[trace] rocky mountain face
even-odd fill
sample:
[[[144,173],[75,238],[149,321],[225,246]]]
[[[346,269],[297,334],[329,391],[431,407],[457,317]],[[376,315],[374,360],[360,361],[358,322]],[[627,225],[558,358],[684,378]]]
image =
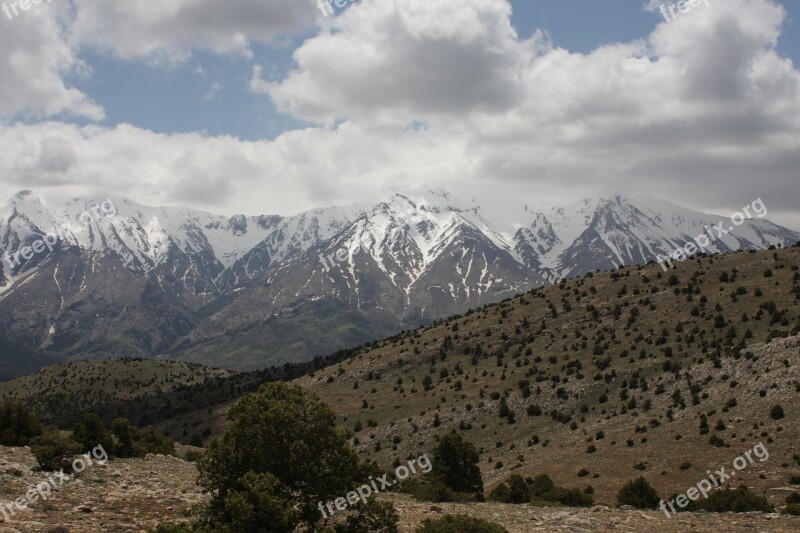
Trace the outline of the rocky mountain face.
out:
[[[591,271],[646,262],[685,244],[725,218],[694,212],[653,198],[621,198],[590,200],[538,212],[510,207],[502,224],[486,221],[478,206],[455,199],[448,192],[414,189],[398,193],[379,205],[323,208],[292,216],[221,216],[186,208],[147,207],[121,197],[76,199],[49,206],[26,190],[0,206],[0,246],[3,256],[0,278],[0,334],[8,342],[73,358],[120,356],[165,356],[245,369],[302,360],[377,339],[404,328],[465,311],[543,285]],[[708,245],[711,252],[792,244],[800,240],[800,234],[755,217]]]

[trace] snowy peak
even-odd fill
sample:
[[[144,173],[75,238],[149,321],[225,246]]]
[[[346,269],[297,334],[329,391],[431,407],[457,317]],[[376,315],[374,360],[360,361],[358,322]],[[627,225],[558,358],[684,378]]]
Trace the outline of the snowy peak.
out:
[[[799,234],[765,220],[766,206],[758,201],[748,208],[751,218],[746,218],[736,227],[730,218],[693,211],[665,201],[646,196],[630,198],[618,196],[609,199],[590,199],[563,206],[555,206],[541,212],[530,213],[530,223],[515,233],[515,248],[524,262],[532,268],[541,270],[551,281],[583,274],[597,269],[606,270],[622,265],[642,264],[673,252],[722,223],[726,233],[711,239],[706,251],[714,253],[751,248],[765,248],[771,245],[792,244],[798,240]]]

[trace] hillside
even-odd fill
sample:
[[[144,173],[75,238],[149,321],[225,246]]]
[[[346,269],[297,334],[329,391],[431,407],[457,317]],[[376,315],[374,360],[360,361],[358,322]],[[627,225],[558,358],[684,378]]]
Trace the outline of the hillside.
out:
[[[161,361],[122,359],[124,360],[84,361],[47,367],[37,372],[9,382],[0,383],[0,398],[22,401],[33,409],[45,422],[57,425],[68,425],[76,421],[83,413],[92,412],[106,414],[114,410],[109,407],[123,405],[138,406],[137,410],[125,413],[122,409],[115,413],[138,421],[145,412],[148,399],[153,398],[163,401],[171,392],[199,385],[225,381],[237,374],[233,372],[192,364]]]
[[[596,501],[612,503],[622,483],[642,474],[664,495],[682,492],[706,476],[706,470],[729,464],[739,454],[762,441],[771,453],[769,461],[752,465],[735,478],[778,502],[792,475],[800,474],[798,398],[800,394],[799,339],[800,323],[800,248],[752,253],[736,253],[687,261],[665,274],[657,264],[592,275],[526,295],[390,339],[340,365],[296,381],[335,407],[343,427],[354,433],[353,443],[364,457],[374,457],[384,464],[431,450],[438,436],[455,427],[480,448],[484,479],[489,488],[511,474],[549,474],[558,484],[583,488],[592,485]],[[782,405],[787,415],[778,421],[769,418],[772,405]],[[701,415],[706,417],[709,428],[701,431]]]
[[[376,459],[384,465],[432,450],[437,437],[455,427],[481,450],[481,465],[487,490],[513,473],[528,475],[547,473],[560,485],[593,489],[596,502],[612,504],[621,483],[643,474],[664,497],[684,491],[705,477],[707,470],[730,464],[738,455],[763,442],[771,458],[751,465],[735,478],[778,504],[788,489],[790,477],[800,474],[798,398],[800,391],[800,308],[800,247],[759,252],[742,252],[685,261],[667,273],[656,264],[594,274],[491,305],[348,352],[334,353],[334,365],[318,360],[310,367],[288,367],[270,374],[239,374],[218,379],[219,398],[197,384],[135,402],[131,409],[147,404],[148,418],[180,439],[185,428],[208,435],[223,432],[228,402],[268,379],[284,379],[314,370],[294,382],[317,394],[337,411],[341,426],[351,432],[352,442],[363,457]],[[75,393],[57,403],[58,383],[39,379],[40,408],[57,405],[81,410]],[[769,416],[773,405],[782,405],[785,417],[776,421]],[[4,385],[32,391],[35,383]],[[157,362],[139,361],[143,368]]]

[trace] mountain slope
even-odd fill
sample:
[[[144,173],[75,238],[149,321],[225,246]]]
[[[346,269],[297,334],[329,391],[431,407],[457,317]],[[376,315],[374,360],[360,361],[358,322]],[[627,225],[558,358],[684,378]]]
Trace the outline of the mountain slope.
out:
[[[419,188],[403,191],[374,206],[317,209],[294,216],[220,216],[185,208],[150,208],[123,198],[72,200],[50,207],[26,190],[0,206],[0,247],[10,257],[50,235],[58,239],[52,250],[45,248],[14,265],[6,258],[0,271],[0,330],[4,339],[32,349],[51,351],[70,358],[131,357],[167,357],[241,369],[252,369],[307,359],[387,336],[399,330],[499,300],[554,281],[625,264],[643,264],[661,254],[667,254],[724,219],[692,211],[652,198],[595,199],[540,212],[508,210],[517,227],[514,234],[485,220],[476,204],[461,201],[446,191]],[[793,244],[800,235],[756,217],[709,245],[710,252]]]

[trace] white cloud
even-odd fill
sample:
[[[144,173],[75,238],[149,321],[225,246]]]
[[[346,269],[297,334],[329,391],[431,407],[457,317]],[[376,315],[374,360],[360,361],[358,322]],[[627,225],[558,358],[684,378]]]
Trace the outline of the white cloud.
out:
[[[65,40],[62,30],[63,22],[69,15],[63,3],[41,3],[26,11],[18,10],[18,15],[11,19],[0,13],[0,103],[0,117],[23,115],[30,117],[38,117],[64,114],[99,119],[105,115],[102,107],[93,102],[88,96],[65,82],[64,77],[71,74],[87,74],[87,67],[76,55]]]
[[[606,45],[588,54],[573,53],[549,42],[542,31],[522,40],[510,24],[510,7],[504,0],[370,0],[351,5],[295,51],[296,70],[279,80],[255,66],[249,90],[268,95],[282,110],[321,126],[286,132],[273,141],[252,142],[193,134],[163,135],[130,126],[81,128],[56,122],[0,127],[0,139],[6,156],[0,162],[4,196],[24,187],[72,195],[93,187],[153,204],[188,204],[216,211],[289,214],[316,206],[374,200],[414,183],[443,186],[467,198],[477,196],[482,204],[496,200],[531,204],[612,193],[650,193],[696,208],[728,212],[760,196],[781,219],[800,222],[796,168],[800,168],[800,74],[792,63],[774,50],[786,13],[771,0],[726,0],[659,24],[646,40]],[[121,57],[180,58],[200,46],[222,51],[242,51],[236,41],[164,30],[144,12],[133,13],[130,33],[116,21],[122,7],[113,7],[103,23],[111,34],[97,38]],[[208,4],[187,1],[167,4],[184,8]],[[179,9],[164,19],[175,21]]]
[[[314,25],[321,14],[312,0],[179,0],[136,1],[74,0],[77,16],[71,30],[71,40],[75,46],[88,46],[103,50],[122,59],[145,59],[155,62],[168,62],[185,61],[195,50],[208,50],[223,54],[236,53],[251,56],[250,45],[253,41],[269,43],[282,36],[288,35]]]

